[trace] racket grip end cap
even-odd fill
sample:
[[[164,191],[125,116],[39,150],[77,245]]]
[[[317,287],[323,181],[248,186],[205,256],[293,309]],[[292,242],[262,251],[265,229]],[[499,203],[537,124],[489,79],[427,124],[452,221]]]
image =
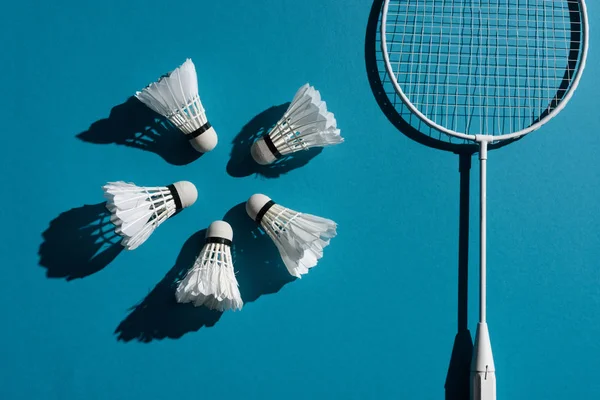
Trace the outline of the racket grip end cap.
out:
[[[472,372],[471,377],[471,400],[496,400],[496,379],[495,372]]]

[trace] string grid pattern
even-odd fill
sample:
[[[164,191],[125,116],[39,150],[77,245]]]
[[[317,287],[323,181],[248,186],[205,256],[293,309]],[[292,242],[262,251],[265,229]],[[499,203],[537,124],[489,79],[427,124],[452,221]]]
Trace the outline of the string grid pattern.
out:
[[[577,71],[581,45],[582,27],[578,0],[398,0],[389,2],[386,24],[386,49],[395,79],[412,105],[434,123],[451,130],[469,135],[485,134],[497,136],[520,131],[529,127],[556,108],[564,96]]]
[[[472,145],[472,142],[467,140],[448,135],[427,125],[412,112],[406,105],[398,94],[392,82],[392,78],[389,74],[385,66],[385,59],[382,51],[381,40],[381,27],[382,19],[380,13],[377,23],[375,41],[375,60],[381,87],[385,95],[386,100],[394,109],[398,115],[412,127],[420,133],[442,142],[464,145]]]

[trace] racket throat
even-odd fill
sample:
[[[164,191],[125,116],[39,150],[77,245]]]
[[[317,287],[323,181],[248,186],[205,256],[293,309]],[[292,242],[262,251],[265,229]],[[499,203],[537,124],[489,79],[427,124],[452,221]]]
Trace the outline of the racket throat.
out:
[[[487,154],[488,144],[493,142],[495,140],[493,135],[475,135],[475,140],[479,145],[479,159],[482,160],[487,160]]]

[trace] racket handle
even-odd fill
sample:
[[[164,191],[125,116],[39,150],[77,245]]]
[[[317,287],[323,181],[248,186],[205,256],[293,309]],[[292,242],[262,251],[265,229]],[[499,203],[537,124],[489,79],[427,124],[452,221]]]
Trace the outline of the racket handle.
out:
[[[495,372],[472,372],[472,385],[471,389],[472,391],[471,400],[496,400],[496,381]]]
[[[491,345],[487,323],[483,322],[478,324],[475,340],[475,344],[471,366],[471,400],[496,400],[496,382],[495,369]]]

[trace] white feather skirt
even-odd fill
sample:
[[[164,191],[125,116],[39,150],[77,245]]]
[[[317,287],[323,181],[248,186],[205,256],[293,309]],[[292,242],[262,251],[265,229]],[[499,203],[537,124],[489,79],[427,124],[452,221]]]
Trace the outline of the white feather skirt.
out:
[[[111,213],[111,221],[115,226],[115,232],[124,238],[120,243],[128,250],[134,250],[146,241],[156,228],[176,212],[176,207],[170,190],[166,187],[139,187],[134,184],[120,181],[107,183],[103,188],[105,197],[107,201],[106,207]]]
[[[308,84],[304,84],[298,91],[284,115],[270,131],[269,136],[279,152],[283,155],[315,147],[325,147],[338,144],[343,142],[334,114],[327,110],[327,104],[321,100],[319,91]]]
[[[211,309],[222,311],[229,310],[238,310],[242,308],[243,304],[233,266],[230,246],[218,243],[207,243],[197,258],[193,267],[179,284],[176,293],[176,300],[181,303],[193,303],[195,307],[203,305]]]
[[[337,235],[337,225],[334,221],[313,215],[298,213],[275,203],[262,218],[261,225],[274,242],[279,251],[283,261],[290,274],[299,278],[313,268],[323,256],[323,249],[329,245],[331,239]]]
[[[185,134],[190,134],[206,124],[207,120],[206,114],[198,93],[198,83],[196,69],[191,59],[187,59],[182,65],[157,82],[151,84],[141,91],[136,93],[137,98],[154,111],[166,117],[178,128]]]

